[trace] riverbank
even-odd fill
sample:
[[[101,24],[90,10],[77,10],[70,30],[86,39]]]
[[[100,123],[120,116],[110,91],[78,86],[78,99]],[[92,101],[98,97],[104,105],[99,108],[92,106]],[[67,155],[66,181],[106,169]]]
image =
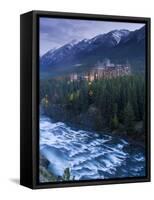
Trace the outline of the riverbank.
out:
[[[57,177],[52,173],[48,170],[48,167],[50,163],[42,154],[40,154],[39,165],[39,178],[40,182],[53,182],[57,181]]]
[[[39,178],[40,182],[56,182],[67,181],[71,180],[70,169],[68,168],[65,169],[63,175],[64,176],[57,176],[50,170],[49,169],[49,168],[51,164],[46,157],[41,154],[40,153],[39,166]]]
[[[130,141],[130,143],[134,144],[135,143],[142,146],[143,147],[145,147],[145,134],[142,133],[142,130],[143,122],[134,122],[135,132],[131,133],[133,134],[128,134],[125,129],[124,125],[123,125],[119,123],[119,127],[115,129],[114,128],[104,127],[101,126],[101,123],[103,124],[103,120],[102,122],[98,122],[93,119],[94,118],[96,118],[97,113],[94,111],[87,112],[86,114],[74,115],[74,113],[70,114],[71,113],[67,114],[68,113],[64,110],[65,108],[64,107],[60,109],[61,106],[59,105],[52,105],[47,107],[41,108],[42,112],[42,114],[44,114],[50,118],[55,123],[60,121],[66,124],[71,127],[73,128],[71,129],[77,130],[81,129],[85,131],[92,131],[96,132],[100,134],[104,134],[105,133],[112,136],[121,137],[125,138]],[[96,127],[97,123],[99,123],[99,129],[97,128]]]

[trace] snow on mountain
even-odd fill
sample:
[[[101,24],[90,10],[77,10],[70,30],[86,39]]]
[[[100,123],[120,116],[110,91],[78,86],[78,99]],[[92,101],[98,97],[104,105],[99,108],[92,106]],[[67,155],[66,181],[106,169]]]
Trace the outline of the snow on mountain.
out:
[[[117,30],[115,30],[111,32],[112,34],[112,36],[116,41],[118,45],[121,40],[129,35],[130,31],[126,30],[119,30],[121,31]]]
[[[135,37],[138,41],[144,38],[144,27],[139,30],[135,31],[131,31],[123,29],[119,30],[114,30],[107,33],[98,35],[90,39],[84,39],[80,41],[74,40],[56,49],[52,49],[42,56],[40,60],[41,62],[41,67],[45,67],[54,66],[72,63],[80,62],[87,56],[87,52],[93,56],[98,49],[100,49],[100,51],[105,51],[105,54],[107,49],[112,49],[119,46],[121,44],[125,44],[131,40]],[[80,60],[75,60],[78,59]]]
[[[89,46],[94,44],[94,45],[98,43],[99,44],[107,42],[111,42],[111,39],[114,39],[118,45],[119,41],[120,42],[123,37],[128,36],[129,32],[128,30],[115,30],[106,34],[102,34],[98,35],[93,38],[88,40],[89,39],[84,39],[80,41],[74,40],[73,40],[69,43],[68,43],[57,49],[56,48],[52,49],[42,56],[42,59],[46,58],[47,60],[48,58],[52,59],[55,54],[60,53],[60,56],[64,56],[62,55],[67,52],[67,51],[72,49],[73,48],[79,49],[82,50]]]
[[[98,46],[103,45],[107,47],[110,47],[118,45],[120,42],[122,40],[128,36],[130,32],[131,31],[125,30],[121,29],[123,30],[114,30],[107,33],[98,35],[89,40],[88,39],[88,44],[94,45],[92,46],[94,47]]]

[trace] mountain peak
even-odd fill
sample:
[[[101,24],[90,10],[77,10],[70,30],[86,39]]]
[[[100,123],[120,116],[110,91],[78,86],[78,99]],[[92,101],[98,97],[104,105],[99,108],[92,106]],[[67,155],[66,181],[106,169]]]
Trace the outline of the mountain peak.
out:
[[[122,30],[114,30],[108,33],[109,34],[111,34],[113,38],[114,38],[117,43],[118,44],[119,44],[121,40],[129,35],[130,31],[129,31],[125,29],[120,29]]]
[[[89,66],[94,65],[96,64],[98,60],[101,60],[105,57],[109,57],[112,61],[112,56],[115,60],[115,57],[120,60],[123,59],[128,59],[128,57],[135,57],[135,54],[138,55],[145,50],[140,48],[140,44],[144,46],[144,42],[141,41],[145,38],[144,28],[141,28],[141,29],[133,31],[125,30],[127,29],[122,29],[118,30],[116,29],[104,34],[100,34],[90,39],[83,39],[79,41],[76,40],[72,40],[71,42],[64,45],[56,49],[52,49],[45,54],[41,57],[41,65],[42,69],[48,69],[51,67],[65,67],[74,66],[75,64],[79,62],[82,64]],[[127,46],[130,50],[130,52],[126,51],[124,47],[126,47]],[[138,50],[135,52],[133,52],[134,48],[134,45]]]

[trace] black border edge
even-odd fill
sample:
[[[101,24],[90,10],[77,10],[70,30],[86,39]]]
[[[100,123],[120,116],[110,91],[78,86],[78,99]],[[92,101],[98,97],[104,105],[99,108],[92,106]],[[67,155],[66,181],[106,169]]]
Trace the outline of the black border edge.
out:
[[[147,44],[146,53],[147,51],[146,58],[146,66],[148,69],[146,71],[146,79],[147,81],[146,90],[147,104],[144,106],[148,106],[146,107],[146,111],[147,119],[146,117],[147,133],[147,164],[148,162],[147,169],[147,178],[150,183],[151,179],[151,18],[149,18],[146,20],[147,30],[146,28],[147,41],[146,46]]]
[[[32,160],[33,159],[32,152],[32,121],[31,117],[32,111],[31,107],[32,101],[31,91],[32,85],[32,32],[32,12],[31,12],[24,14],[20,15],[20,184],[24,186],[26,186],[32,188],[33,167]]]
[[[138,17],[119,16],[107,15],[97,15],[93,14],[73,13],[61,12],[39,11],[32,11],[33,19],[33,25],[32,23],[33,31],[33,37],[32,41],[33,45],[32,54],[32,65],[33,70],[32,79],[32,111],[33,109],[32,120],[33,128],[32,141],[33,151],[32,149],[33,165],[33,180],[32,189],[49,188],[69,187],[80,186],[102,185],[113,184],[129,183],[146,182],[151,182],[151,147],[150,142],[151,144],[150,138],[151,140],[150,133],[150,105],[151,101],[150,86],[151,83],[150,78],[150,73],[151,55],[150,44],[151,40],[150,35],[150,31],[151,20],[150,18]],[[147,114],[147,146],[148,144],[147,151],[147,176],[143,177],[111,180],[112,179],[106,180],[101,180],[79,181],[56,183],[47,183],[43,184],[38,182],[38,176],[39,172],[38,167],[39,158],[38,151],[39,139],[38,135],[39,131],[38,125],[39,119],[38,120],[39,112],[39,97],[39,72],[38,67],[39,63],[38,62],[39,58],[38,29],[38,19],[40,16],[64,18],[83,19],[103,20],[110,21],[110,20],[115,21],[141,23],[146,23],[147,27],[146,31],[147,35],[146,48],[147,53],[146,60],[147,65],[148,69],[146,74],[147,84],[146,90],[147,108],[146,106]]]
[[[81,13],[67,12],[51,11],[34,10],[32,11],[29,12],[33,12],[33,14],[37,16],[37,15],[42,16],[51,17],[66,18],[81,19],[86,19],[101,20],[106,20],[107,18],[108,22],[110,20],[121,21],[128,22],[126,21],[132,22],[138,21],[136,22],[139,23],[147,21],[151,19],[150,17],[144,17],[130,16],[114,15],[98,14]]]

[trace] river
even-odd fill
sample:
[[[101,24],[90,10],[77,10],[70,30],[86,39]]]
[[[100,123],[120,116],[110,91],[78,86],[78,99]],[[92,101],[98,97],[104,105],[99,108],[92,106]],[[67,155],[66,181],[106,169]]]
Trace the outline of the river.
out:
[[[64,123],[60,122],[54,122],[47,117],[41,115],[40,120],[40,152],[50,163],[47,169],[57,176],[62,176],[65,169],[68,168],[70,169],[71,175],[76,180],[103,179],[115,178],[145,176],[145,159],[144,148],[138,145],[132,144],[127,140],[118,136],[112,136],[108,134],[99,134],[95,132],[86,131],[82,130],[77,130],[70,127]]]

